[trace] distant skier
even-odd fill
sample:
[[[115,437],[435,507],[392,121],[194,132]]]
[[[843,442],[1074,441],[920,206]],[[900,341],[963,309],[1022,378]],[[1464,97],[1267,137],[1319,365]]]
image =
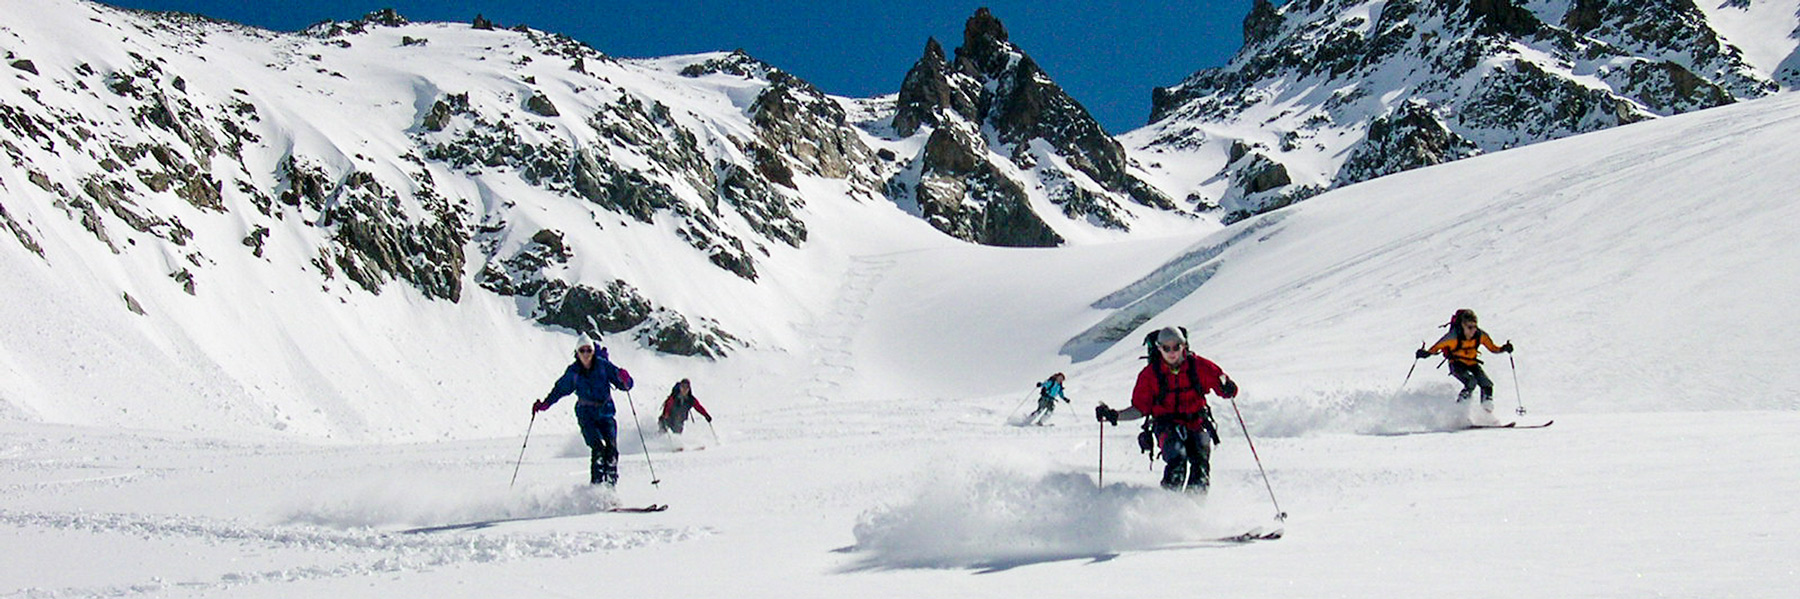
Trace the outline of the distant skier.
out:
[[[1450,374],[1464,385],[1456,398],[1459,403],[1468,400],[1474,388],[1479,386],[1481,390],[1481,407],[1488,412],[1493,412],[1493,383],[1485,373],[1478,357],[1480,347],[1485,346],[1492,353],[1511,353],[1514,349],[1510,341],[1503,345],[1496,346],[1489,335],[1478,327],[1477,317],[1472,309],[1457,309],[1448,325],[1450,330],[1432,347],[1418,349],[1415,354],[1417,359],[1424,359],[1435,353],[1443,352],[1450,366]]]
[[[1045,381],[1038,383],[1039,392],[1038,407],[1032,414],[1025,419],[1025,424],[1045,425],[1047,420],[1053,412],[1055,401],[1059,399],[1066,404],[1071,402],[1064,394],[1063,383],[1065,379],[1064,374],[1059,372],[1054,374]]]
[[[590,472],[590,484],[616,485],[618,479],[617,460],[619,454],[616,439],[615,405],[610,394],[613,387],[629,391],[633,385],[629,372],[610,363],[606,350],[595,343],[584,340],[575,349],[575,361],[569,365],[544,399],[534,403],[532,408],[534,413],[547,410],[561,398],[572,393],[578,397],[574,410],[584,441],[591,449]]]
[[[1224,398],[1236,397],[1238,386],[1214,363],[1189,351],[1186,329],[1166,327],[1146,337],[1149,362],[1139,374],[1131,397],[1131,406],[1122,411],[1100,404],[1096,409],[1096,419],[1116,425],[1120,419],[1133,420],[1147,416],[1151,418],[1150,429],[1166,463],[1161,484],[1166,489],[1206,492],[1210,483],[1210,450],[1219,440],[1206,395],[1210,392]]]
[[[691,393],[691,382],[687,379],[683,379],[672,387],[670,394],[664,402],[658,421],[660,430],[665,433],[681,434],[689,417],[690,410],[695,410],[710,423],[713,418]]]

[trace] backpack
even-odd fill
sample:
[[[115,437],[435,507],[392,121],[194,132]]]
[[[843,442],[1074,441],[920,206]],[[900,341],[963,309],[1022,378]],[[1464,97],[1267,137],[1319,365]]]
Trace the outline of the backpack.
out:
[[[1439,328],[1443,328],[1447,327],[1453,330],[1459,330],[1463,321],[1468,318],[1478,318],[1472,309],[1463,308],[1455,311],[1449,321]]]
[[[1453,338],[1459,341],[1470,339],[1479,339],[1485,332],[1478,328],[1474,337],[1465,337],[1462,327],[1463,322],[1468,319],[1479,319],[1472,309],[1463,308],[1455,311],[1449,321],[1440,327],[1450,329],[1445,336],[1446,339]]]

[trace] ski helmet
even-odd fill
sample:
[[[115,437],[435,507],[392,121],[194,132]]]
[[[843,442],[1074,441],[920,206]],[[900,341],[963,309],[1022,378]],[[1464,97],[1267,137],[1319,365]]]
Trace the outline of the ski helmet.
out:
[[[1164,327],[1157,332],[1155,338],[1155,343],[1160,344],[1180,343],[1184,346],[1188,344],[1187,336],[1184,329],[1173,327]]]

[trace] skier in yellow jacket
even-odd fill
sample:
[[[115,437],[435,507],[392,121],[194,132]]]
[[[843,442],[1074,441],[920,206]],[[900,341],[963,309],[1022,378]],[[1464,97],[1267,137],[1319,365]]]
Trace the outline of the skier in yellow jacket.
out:
[[[1514,349],[1510,341],[1503,345],[1496,345],[1488,334],[1479,328],[1476,315],[1470,308],[1456,310],[1448,326],[1450,330],[1438,342],[1430,347],[1417,350],[1416,357],[1422,359],[1441,352],[1450,364],[1450,374],[1464,385],[1458,395],[1457,402],[1467,401],[1475,387],[1479,386],[1482,392],[1481,405],[1486,412],[1493,412],[1493,383],[1485,373],[1478,357],[1480,347],[1485,346],[1491,353],[1510,353]]]

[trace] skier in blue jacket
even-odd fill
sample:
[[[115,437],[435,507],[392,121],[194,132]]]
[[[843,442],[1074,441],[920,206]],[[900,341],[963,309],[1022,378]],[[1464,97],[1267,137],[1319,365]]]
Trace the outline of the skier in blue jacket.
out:
[[[1065,403],[1070,403],[1070,399],[1065,396],[1063,385],[1065,375],[1059,372],[1054,374],[1045,381],[1038,383],[1040,393],[1037,410],[1025,419],[1025,423],[1043,426],[1054,410],[1054,402],[1059,399]]]
[[[584,340],[575,349],[575,361],[569,365],[544,399],[534,403],[532,407],[534,414],[548,409],[561,398],[572,393],[578,397],[574,410],[584,441],[591,448],[590,484],[615,485],[618,480],[615,406],[610,393],[612,387],[628,391],[633,385],[629,373],[610,362],[606,350],[596,343]]]

